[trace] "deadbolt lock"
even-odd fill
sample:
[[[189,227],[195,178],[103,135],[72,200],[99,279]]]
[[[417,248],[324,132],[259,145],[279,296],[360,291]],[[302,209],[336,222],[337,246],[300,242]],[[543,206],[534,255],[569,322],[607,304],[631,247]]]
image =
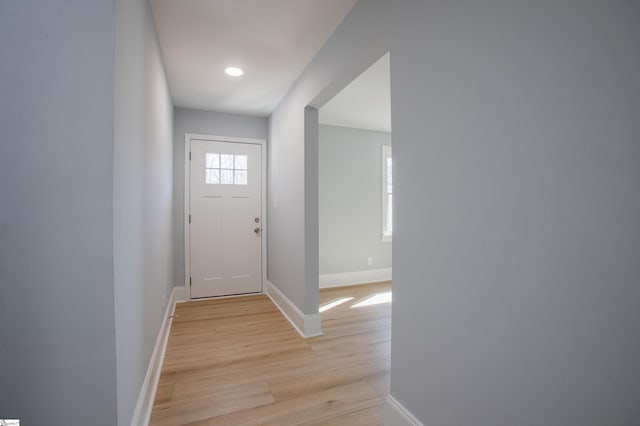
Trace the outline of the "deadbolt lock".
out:
[[[260,221],[260,220],[257,216],[254,220],[255,223],[259,223]]]

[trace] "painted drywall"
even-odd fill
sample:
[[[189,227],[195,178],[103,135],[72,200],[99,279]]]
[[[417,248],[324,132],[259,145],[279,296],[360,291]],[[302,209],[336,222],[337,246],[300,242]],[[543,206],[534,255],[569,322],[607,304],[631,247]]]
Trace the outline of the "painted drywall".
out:
[[[113,179],[112,156],[113,141],[114,33],[114,3],[110,2],[61,0],[54,2],[27,0],[7,0],[0,3],[0,226],[0,418],[16,418],[29,425],[56,423],[111,426],[116,424],[116,349],[114,326],[113,265]]]
[[[385,18],[391,3],[380,1],[370,1],[357,3],[269,118],[269,134],[268,215],[269,219],[268,264],[268,279],[276,286],[305,314],[313,314],[318,312],[318,273],[318,232],[318,175],[312,171],[317,168],[317,123],[317,108],[321,106],[389,50],[389,40]]]
[[[249,116],[206,111],[182,108],[176,108],[174,112],[174,139],[173,154],[174,158],[173,171],[173,210],[174,264],[174,282],[178,285],[184,285],[185,270],[184,259],[184,198],[185,134],[189,133],[209,135],[267,139],[267,119],[262,117]]]
[[[394,9],[391,63],[393,95],[395,212],[391,394],[426,425],[637,425],[640,421],[640,261],[640,84],[640,5],[633,1],[524,1],[483,0],[463,2],[407,2]]]
[[[320,108],[319,120],[321,124],[334,126],[356,128],[391,133],[390,55],[387,53],[367,69],[329,101]]]
[[[639,129],[640,9],[633,1],[535,1],[477,0],[464,2],[400,1],[387,10],[381,0],[359,1],[270,118],[270,280],[307,313],[318,290],[304,283],[307,258],[300,254],[314,235],[305,233],[305,201],[315,189],[305,181],[305,139],[305,105],[320,106],[343,82],[341,71],[358,67],[364,53],[386,45],[386,22],[390,25],[394,174],[394,303],[392,327],[391,395],[426,425],[637,425],[640,415],[637,397],[640,393],[640,284],[640,158]]]
[[[392,267],[391,242],[382,242],[382,145],[391,146],[391,133],[334,126],[319,125],[319,274],[331,274]],[[372,265],[368,265],[367,257],[372,257],[373,261]]]
[[[173,109],[149,5],[145,0],[118,0],[116,4],[115,109],[114,140],[114,254],[118,408],[118,424],[129,425],[131,420],[163,318],[164,306],[163,295],[167,301],[173,285],[172,173],[173,163]]]

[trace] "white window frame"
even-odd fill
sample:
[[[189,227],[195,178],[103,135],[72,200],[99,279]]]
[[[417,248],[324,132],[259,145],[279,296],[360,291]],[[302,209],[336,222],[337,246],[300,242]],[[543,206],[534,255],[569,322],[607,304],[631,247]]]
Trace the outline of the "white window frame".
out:
[[[392,242],[393,227],[391,224],[391,230],[388,230],[386,225],[389,215],[391,215],[391,221],[393,212],[392,209],[393,204],[392,199],[393,191],[390,193],[387,192],[387,159],[392,158],[392,147],[388,145],[382,145],[381,158],[382,184],[381,191],[382,213],[382,221],[381,226],[382,242]],[[388,210],[391,206],[391,211]]]

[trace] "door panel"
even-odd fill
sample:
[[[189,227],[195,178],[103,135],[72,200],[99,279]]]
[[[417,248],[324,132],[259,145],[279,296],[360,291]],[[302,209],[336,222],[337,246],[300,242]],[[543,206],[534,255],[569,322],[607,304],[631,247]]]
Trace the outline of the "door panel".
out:
[[[191,140],[190,187],[189,201],[191,218],[190,227],[191,297],[196,298],[259,292],[263,289],[261,279],[262,245],[261,190],[262,186],[261,145],[198,140]]]

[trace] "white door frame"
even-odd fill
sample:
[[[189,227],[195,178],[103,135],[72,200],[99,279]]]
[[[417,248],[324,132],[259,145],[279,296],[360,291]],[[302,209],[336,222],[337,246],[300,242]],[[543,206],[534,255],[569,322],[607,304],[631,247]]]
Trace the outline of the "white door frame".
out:
[[[265,288],[267,267],[267,220],[266,187],[267,169],[266,159],[267,155],[266,150],[266,140],[261,139],[233,137],[185,133],[185,153],[184,157],[185,173],[184,179],[185,184],[184,189],[184,252],[185,278],[184,282],[186,294],[186,300],[191,300],[190,273],[190,246],[189,223],[190,172],[190,146],[191,140],[199,140],[223,142],[242,143],[260,145],[261,149],[262,185],[261,192],[262,235],[261,274],[261,287],[263,293]]]

